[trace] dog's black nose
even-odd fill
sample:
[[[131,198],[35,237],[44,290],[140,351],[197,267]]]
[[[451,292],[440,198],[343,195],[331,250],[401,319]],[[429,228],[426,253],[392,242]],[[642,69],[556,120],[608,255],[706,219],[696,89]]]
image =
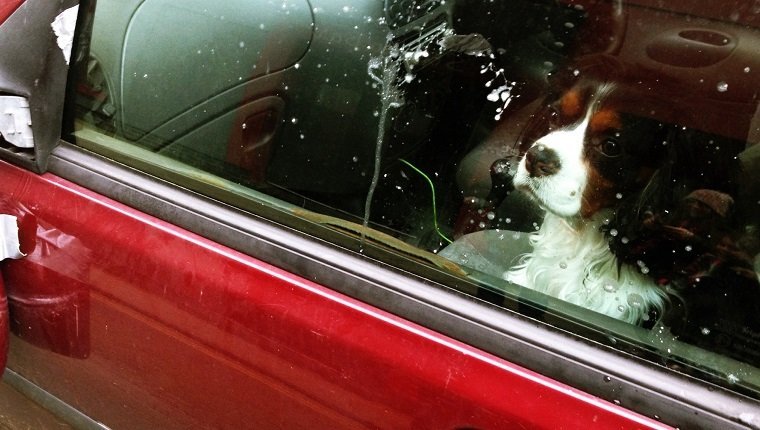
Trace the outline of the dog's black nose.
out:
[[[561,165],[559,158],[555,151],[545,146],[545,145],[538,144],[532,146],[527,152],[525,156],[525,165],[528,172],[531,177],[536,177],[549,176],[554,174],[560,169]]]

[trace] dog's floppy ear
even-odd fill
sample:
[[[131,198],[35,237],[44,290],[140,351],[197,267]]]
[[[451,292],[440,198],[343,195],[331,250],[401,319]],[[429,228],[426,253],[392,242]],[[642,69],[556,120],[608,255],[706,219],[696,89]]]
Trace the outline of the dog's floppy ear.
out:
[[[667,155],[645,189],[635,196],[630,197],[617,208],[608,230],[617,232],[609,236],[611,249],[620,261],[640,268],[662,285],[667,285],[672,296],[671,305],[663,320],[683,340],[700,345],[704,342],[714,342],[720,335],[728,344],[720,346],[710,344],[709,348],[737,358],[755,360],[759,358],[752,348],[747,348],[751,337],[760,335],[760,285],[753,264],[753,251],[745,248],[743,223],[735,212],[740,167],[737,155],[744,147],[745,143],[675,126],[669,137]],[[707,339],[705,332],[714,334]]]
[[[640,192],[627,196],[616,208],[609,231],[615,230],[617,234],[610,237],[610,247],[621,262],[646,267],[650,275],[667,281],[692,274],[678,273],[691,258],[698,258],[696,246],[717,247],[715,241],[703,236],[708,235],[713,225],[730,226],[736,225],[733,218],[733,198],[737,193],[740,164],[736,156],[745,147],[742,142],[676,126],[671,126],[665,143],[666,149],[663,157],[648,183]],[[724,207],[711,213],[706,211],[700,219],[698,214],[691,214],[686,220],[685,205],[693,204],[697,197],[703,198],[702,204],[711,203],[714,209]],[[687,229],[691,234],[681,235]]]

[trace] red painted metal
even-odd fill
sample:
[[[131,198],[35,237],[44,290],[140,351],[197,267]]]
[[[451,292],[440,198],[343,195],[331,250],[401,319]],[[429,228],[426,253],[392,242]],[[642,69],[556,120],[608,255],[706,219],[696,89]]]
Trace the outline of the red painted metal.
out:
[[[39,290],[44,296],[67,295],[85,288],[89,304],[77,317],[88,328],[88,357],[72,358],[45,350],[14,336],[8,366],[95,419],[113,428],[245,428],[290,429],[387,428],[391,429],[610,428],[670,428],[377,309],[134,210],[51,175],[38,176],[0,162],[0,195],[4,195],[4,209],[18,216],[33,215],[38,223],[35,252],[45,244],[40,231],[56,237],[58,257],[43,256],[7,262],[3,270],[10,293]],[[48,336],[70,337],[78,331],[62,330]]]
[[[1,24],[26,0],[2,0],[0,3],[0,24]]]
[[[39,221],[29,210],[21,206],[16,206],[15,213],[19,214],[19,235],[26,262],[24,270],[16,270],[17,265],[10,264],[4,271],[4,277],[7,283],[14,286],[8,297],[11,317],[10,324],[11,331],[21,338],[40,347],[71,357],[86,358],[89,352],[89,328],[87,315],[89,310],[89,293],[84,274],[86,270],[79,256],[87,252],[77,239]],[[33,284],[26,279],[34,279]]]
[[[5,368],[7,360],[9,343],[9,322],[8,303],[4,283],[0,278],[0,372],[2,372]]]

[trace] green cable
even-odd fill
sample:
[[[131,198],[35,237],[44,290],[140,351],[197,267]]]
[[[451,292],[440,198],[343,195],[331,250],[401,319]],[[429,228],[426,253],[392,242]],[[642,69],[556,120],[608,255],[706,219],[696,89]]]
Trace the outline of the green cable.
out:
[[[400,161],[408,166],[423,177],[428,183],[430,187],[432,196],[433,221],[435,230],[440,237],[444,240],[450,244],[454,243],[440,231],[437,221],[437,214],[436,203],[435,188],[433,183],[430,178],[426,174],[416,167],[409,162],[403,159],[399,159]]]

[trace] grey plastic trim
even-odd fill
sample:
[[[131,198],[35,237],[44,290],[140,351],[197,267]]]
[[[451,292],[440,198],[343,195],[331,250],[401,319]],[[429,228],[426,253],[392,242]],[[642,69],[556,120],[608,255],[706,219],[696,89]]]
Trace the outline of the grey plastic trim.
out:
[[[34,148],[27,150],[8,145],[0,145],[0,158],[38,172],[45,171],[49,154],[57,143],[60,136],[68,66],[61,50],[58,46],[51,24],[61,12],[78,4],[78,0],[26,0],[0,27],[0,94],[24,97],[29,101]]]
[[[57,397],[39,387],[13,370],[6,369],[2,379],[10,386],[51,413],[64,422],[77,429],[86,430],[109,430],[109,427],[92,419],[80,411],[72,407]]]
[[[735,429],[760,428],[753,420],[760,419],[760,402],[662,367],[637,357],[591,342],[515,313],[503,310],[443,286],[401,271],[296,231],[225,205],[68,144],[62,142],[50,159],[50,172],[118,201],[350,296],[584,391],[679,428],[698,429]]]

